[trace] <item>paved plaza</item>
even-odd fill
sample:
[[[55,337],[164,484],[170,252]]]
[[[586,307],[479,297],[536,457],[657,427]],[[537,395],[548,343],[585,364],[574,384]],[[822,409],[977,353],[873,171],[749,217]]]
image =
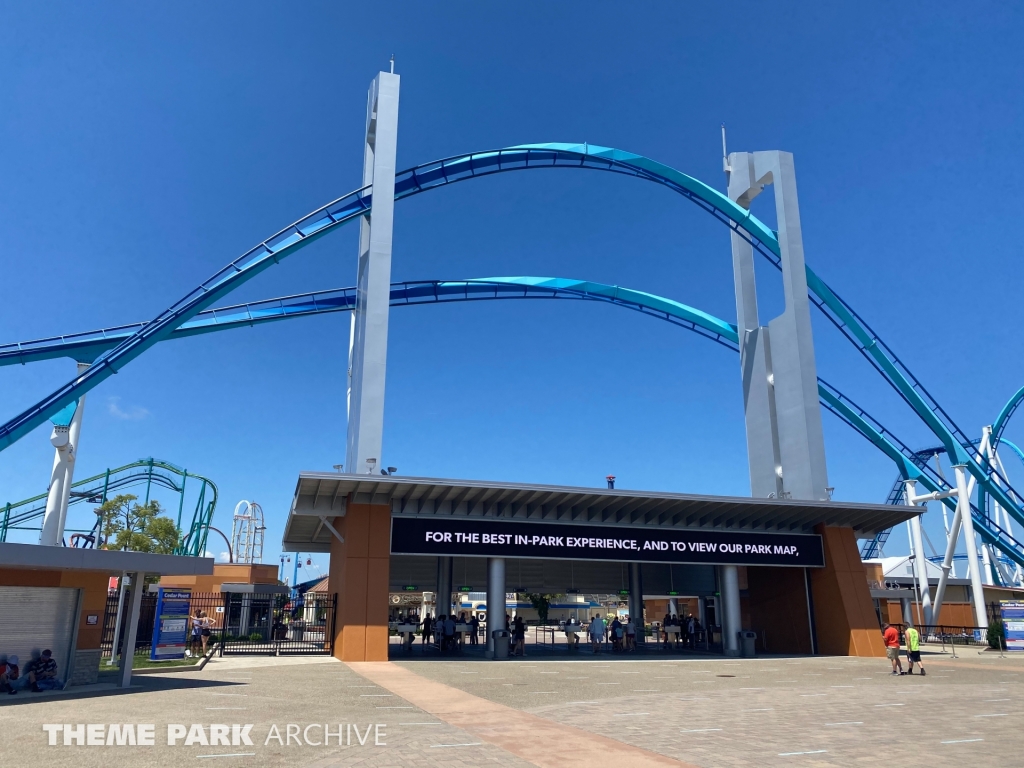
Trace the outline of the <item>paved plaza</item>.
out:
[[[956,659],[940,652],[925,654],[928,676],[891,677],[886,660],[832,657],[773,657],[731,660],[716,656],[658,660],[583,653],[574,661],[550,654],[501,662],[421,660],[347,665],[327,658],[257,658],[214,659],[202,671],[139,675],[128,693],[97,686],[72,696],[4,696],[0,704],[3,765],[71,766],[81,768],[124,766],[178,766],[196,760],[250,766],[516,766],[553,766],[600,761],[622,766],[849,766],[854,765],[959,766],[980,761],[989,766],[1018,766],[1024,745],[1024,660],[969,650]],[[155,746],[64,746],[61,732],[50,747],[43,724],[155,724]],[[167,746],[168,724],[208,726],[202,733],[209,740],[209,724],[248,725],[252,746],[196,743]],[[323,723],[342,736],[323,746]]]

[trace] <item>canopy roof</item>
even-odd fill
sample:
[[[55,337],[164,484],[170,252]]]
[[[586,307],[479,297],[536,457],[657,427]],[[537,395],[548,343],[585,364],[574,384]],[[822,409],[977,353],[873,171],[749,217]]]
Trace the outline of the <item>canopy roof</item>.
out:
[[[214,559],[189,556],[181,556],[128,551],[94,549],[14,543],[0,543],[0,567],[34,569],[104,571],[111,575],[119,575],[123,572],[141,572],[154,575],[209,575],[213,573]]]
[[[817,524],[852,527],[858,537],[867,537],[913,517],[918,510],[912,507],[842,502],[764,499],[486,481],[348,474],[333,472],[300,472],[282,540],[284,551],[329,552],[333,533],[324,522],[345,514],[348,503],[390,505],[393,515],[439,515],[624,527],[645,526],[776,532],[810,533]]]

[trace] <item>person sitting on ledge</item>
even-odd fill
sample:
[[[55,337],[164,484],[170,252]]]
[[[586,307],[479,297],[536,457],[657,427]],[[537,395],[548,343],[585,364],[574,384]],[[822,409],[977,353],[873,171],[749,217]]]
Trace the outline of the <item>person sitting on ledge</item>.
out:
[[[10,695],[14,695],[18,692],[16,689],[20,675],[19,660],[16,655],[12,655],[7,658],[6,662],[0,662],[0,692],[6,691]]]
[[[30,662],[27,667],[28,683],[31,690],[37,692],[44,690],[59,690],[64,687],[63,683],[57,676],[57,663],[52,657],[52,652],[47,649],[41,652],[40,657]]]

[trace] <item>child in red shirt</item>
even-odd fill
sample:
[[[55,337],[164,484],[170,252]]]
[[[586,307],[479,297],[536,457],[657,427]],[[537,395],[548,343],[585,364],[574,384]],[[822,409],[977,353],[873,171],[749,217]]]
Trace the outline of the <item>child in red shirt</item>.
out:
[[[886,648],[886,654],[892,665],[892,675],[901,675],[905,674],[903,670],[899,655],[900,649],[899,633],[897,629],[889,624],[883,625],[883,637]]]

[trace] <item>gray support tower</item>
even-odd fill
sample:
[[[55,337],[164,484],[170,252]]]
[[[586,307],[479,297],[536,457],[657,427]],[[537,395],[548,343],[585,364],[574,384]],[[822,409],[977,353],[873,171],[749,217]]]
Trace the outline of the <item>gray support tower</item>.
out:
[[[785,303],[784,312],[764,326],[759,323],[752,246],[735,232],[731,235],[749,466],[752,496],[821,500],[829,499],[827,474],[801,230],[793,158],[791,153],[776,151],[733,153],[728,156],[729,197],[745,208],[769,185],[774,186]]]
[[[372,472],[376,466],[383,466],[381,456],[387,355],[394,199],[400,79],[395,73],[380,72],[369,88],[364,153],[363,186],[372,185],[372,213],[361,218],[360,227],[356,306],[352,316],[349,351],[348,424],[345,467],[352,473]]]

